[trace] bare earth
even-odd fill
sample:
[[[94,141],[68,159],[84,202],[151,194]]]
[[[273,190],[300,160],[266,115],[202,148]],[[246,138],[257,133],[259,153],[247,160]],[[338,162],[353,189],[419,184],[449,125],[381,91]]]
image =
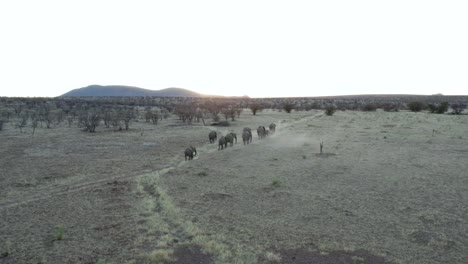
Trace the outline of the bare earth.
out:
[[[37,129],[34,138],[7,125],[0,134],[0,263],[156,263],[467,263],[468,250],[468,115],[442,115],[406,112],[338,112],[333,116],[326,116],[320,111],[286,113],[266,110],[254,116],[247,110],[227,128],[204,126],[197,123],[191,126],[184,125],[173,117],[155,126],[142,121],[133,123],[130,131],[116,132],[99,126],[96,133],[86,133],[75,127],[59,126],[49,129]],[[272,122],[277,123],[277,133],[260,141],[254,132],[254,144],[243,146],[241,136],[242,127],[268,126]],[[218,144],[208,144],[208,133],[212,129],[224,134],[232,130],[238,134],[238,144],[218,152]],[[190,145],[197,147],[198,154],[193,161],[184,161],[183,150]],[[319,144],[323,140],[325,153],[319,154]],[[58,231],[63,229],[63,238],[59,240]]]

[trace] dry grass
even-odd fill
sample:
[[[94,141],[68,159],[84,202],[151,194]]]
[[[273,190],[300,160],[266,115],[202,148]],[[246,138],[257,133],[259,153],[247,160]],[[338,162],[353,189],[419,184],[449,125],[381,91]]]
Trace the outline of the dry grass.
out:
[[[170,262],[175,248],[196,244],[219,263],[255,263],[260,256],[271,262],[281,263],[281,254],[271,252],[270,248],[317,248],[323,252],[365,250],[388,259],[405,263],[461,263],[466,257],[467,238],[462,236],[468,224],[464,208],[467,202],[466,164],[468,123],[465,116],[444,116],[404,112],[395,113],[338,111],[331,119],[320,111],[284,113],[266,110],[256,116],[245,114],[228,128],[173,126],[178,120],[169,119],[156,126],[136,122],[132,131],[115,133],[101,128],[94,134],[84,133],[75,128],[57,127],[49,130],[37,128],[34,138],[6,127],[0,144],[1,166],[0,191],[1,237],[9,241],[8,256],[0,260],[6,263],[32,262],[39,257],[49,263],[95,262],[103,258],[113,263]],[[220,152],[214,144],[208,144],[208,132],[213,129],[222,134],[232,131],[239,134],[243,127],[266,126],[273,121],[278,125],[276,134],[262,141],[255,137],[252,145],[237,144]],[[184,162],[183,151],[188,145],[196,145],[199,154],[192,161]],[[51,231],[60,224],[67,233],[59,243]],[[323,155],[317,156],[321,140],[325,143]]]

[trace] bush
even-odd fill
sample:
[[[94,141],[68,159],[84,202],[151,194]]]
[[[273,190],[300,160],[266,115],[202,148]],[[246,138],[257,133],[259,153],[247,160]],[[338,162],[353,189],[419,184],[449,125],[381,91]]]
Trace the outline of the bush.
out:
[[[422,111],[425,107],[425,104],[423,102],[417,101],[412,101],[407,104],[408,110],[412,111],[413,112],[418,112]]]
[[[448,102],[442,102],[438,105],[432,104],[428,104],[426,108],[432,113],[435,113],[442,114],[448,111]]]
[[[2,120],[0,120],[0,132],[3,128],[4,121]]]
[[[225,127],[230,126],[230,123],[227,121],[221,121],[219,122],[210,124],[213,126],[221,126]]]
[[[389,112],[398,112],[399,110],[399,108],[397,104],[393,103],[384,103],[382,107],[384,111]]]
[[[377,106],[376,105],[371,103],[369,103],[365,104],[364,106],[362,106],[361,110],[364,111],[375,111],[377,110]]]
[[[290,103],[285,103],[282,108],[288,113],[292,113],[291,112],[294,108],[294,104]]]
[[[329,116],[332,116],[336,111],[336,107],[333,105],[329,105],[325,107],[325,114]]]
[[[461,114],[464,110],[466,108],[466,104],[460,103],[454,103],[450,105],[452,109],[452,114]],[[1,127],[0,129],[1,131]]]

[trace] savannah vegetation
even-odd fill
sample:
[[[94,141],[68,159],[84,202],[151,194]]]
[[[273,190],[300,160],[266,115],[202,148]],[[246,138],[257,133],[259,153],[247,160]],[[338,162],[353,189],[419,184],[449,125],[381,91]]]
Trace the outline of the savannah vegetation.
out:
[[[350,263],[462,263],[467,258],[466,217],[466,164],[468,124],[465,108],[468,98],[461,96],[349,96],[313,98],[192,98],[126,97],[0,98],[0,255],[0,263],[181,263],[185,260],[197,260],[201,263],[292,263],[309,259]],[[254,129],[252,144],[234,143],[219,152],[217,139],[210,144],[209,133],[215,130],[218,139],[235,132],[240,138],[245,127]],[[273,134],[260,140],[255,130],[260,126],[267,128],[273,123],[277,125]],[[186,160],[184,151],[190,146],[196,147],[197,155]],[[413,111],[412,102],[420,102],[421,110]]]

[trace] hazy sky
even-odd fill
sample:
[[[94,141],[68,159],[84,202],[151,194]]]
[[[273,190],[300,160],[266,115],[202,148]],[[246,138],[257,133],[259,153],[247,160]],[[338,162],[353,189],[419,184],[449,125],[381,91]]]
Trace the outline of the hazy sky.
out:
[[[180,87],[207,94],[232,95],[247,95],[255,97],[302,96],[381,93],[430,94],[468,94],[468,1],[394,1],[285,1],[176,1],[127,1],[1,0],[0,7],[0,96],[58,96],[72,89],[94,84],[108,85],[117,84],[153,89]]]

